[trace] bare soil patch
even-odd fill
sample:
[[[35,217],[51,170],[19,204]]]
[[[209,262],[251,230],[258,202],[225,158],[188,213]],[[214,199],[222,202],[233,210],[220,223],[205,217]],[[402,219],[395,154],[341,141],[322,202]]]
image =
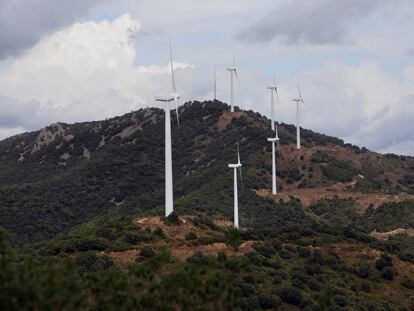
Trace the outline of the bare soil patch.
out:
[[[246,116],[246,113],[244,112],[235,112],[225,111],[219,118],[217,124],[219,131],[222,131],[231,123],[232,119],[236,119],[241,117],[242,116]]]

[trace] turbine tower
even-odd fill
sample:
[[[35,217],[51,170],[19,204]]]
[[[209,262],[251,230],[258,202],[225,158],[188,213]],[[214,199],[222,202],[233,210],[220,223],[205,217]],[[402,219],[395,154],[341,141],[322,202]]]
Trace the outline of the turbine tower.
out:
[[[300,87],[298,82],[297,88],[298,86],[298,98],[291,99],[295,102],[296,102],[296,120],[297,138],[297,149],[300,149],[301,147],[300,125],[300,103],[304,104],[304,101],[302,96]]]
[[[237,68],[236,70],[235,59],[235,54],[233,54],[233,66],[234,67],[226,69],[230,72],[230,85],[231,91],[230,89],[231,94],[230,98],[231,108],[231,112],[234,112],[234,75],[236,78],[238,82]]]
[[[178,100],[180,97],[176,90],[172,52],[171,43],[169,44],[170,52],[171,75],[172,87],[172,93],[156,96],[155,100],[165,103],[165,216],[169,216],[173,211],[173,183],[172,160],[172,154],[171,131],[171,122],[170,118],[171,110],[170,104],[173,100],[175,102],[175,106],[177,117],[177,122],[179,127],[178,104]]]
[[[242,177],[241,170],[242,165],[240,161],[239,145],[237,141],[237,152],[238,162],[235,164],[228,164],[228,167],[233,169],[234,173],[234,228],[238,229],[239,227],[239,222],[238,203],[238,194],[237,173],[238,169],[240,173],[240,177],[242,181]]]
[[[274,99],[274,95],[278,96],[278,92],[277,87],[275,83],[275,81],[273,85],[268,87],[269,91],[270,89],[271,97],[271,130],[275,131],[275,114]]]
[[[275,137],[273,138],[268,138],[267,140],[272,143],[272,194],[275,195],[277,194],[276,174],[276,145],[279,141],[277,126],[276,125],[275,133]]]

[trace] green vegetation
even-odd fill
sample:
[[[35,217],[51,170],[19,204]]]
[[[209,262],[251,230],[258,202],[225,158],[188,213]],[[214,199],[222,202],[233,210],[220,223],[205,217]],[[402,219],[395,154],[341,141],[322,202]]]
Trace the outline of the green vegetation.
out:
[[[293,197],[275,202],[271,197],[261,196],[270,184],[270,150],[266,138],[273,135],[269,128],[269,120],[252,111],[242,112],[241,117],[223,118],[223,111],[229,107],[217,101],[189,103],[180,108],[181,127],[173,126],[174,185],[175,212],[154,226],[140,225],[137,219],[164,214],[163,112],[158,109],[145,109],[105,121],[70,125],[62,124],[65,133],[32,153],[33,144],[40,132],[29,133],[0,142],[0,225],[10,232],[10,240],[4,230],[0,229],[0,310],[324,310],[410,310],[414,308],[413,287],[414,274],[401,268],[414,263],[414,238],[402,233],[380,241],[368,235],[373,231],[385,232],[399,228],[414,228],[414,202],[387,203],[362,211],[357,201],[357,194],[380,194],[411,193],[414,164],[413,158],[374,154],[335,138],[304,130],[304,153],[298,154],[288,146],[295,142],[295,126],[280,125],[281,146],[286,149],[280,154],[279,185],[281,189],[315,191],[329,192],[339,182],[356,182],[346,189],[353,198],[342,199],[333,195],[304,208],[305,201]],[[213,219],[233,219],[232,171],[226,165],[236,159],[235,142],[239,138],[244,179],[239,186],[241,231],[218,226]],[[193,227],[186,232],[185,223],[178,215],[193,215]],[[127,265],[118,259],[124,255],[130,257]],[[180,248],[191,257],[175,255]],[[59,131],[59,124],[47,128],[52,132]],[[178,231],[182,239],[178,242],[173,238]],[[90,153],[90,160],[83,155],[86,148]],[[71,156],[66,160],[61,156],[67,153]]]
[[[396,202],[386,203],[377,208],[370,207],[361,218],[359,218],[356,224],[361,231],[370,232],[376,229],[376,230],[384,232],[385,231],[389,231],[398,228],[405,228],[414,227],[414,202],[406,201],[404,202]]]

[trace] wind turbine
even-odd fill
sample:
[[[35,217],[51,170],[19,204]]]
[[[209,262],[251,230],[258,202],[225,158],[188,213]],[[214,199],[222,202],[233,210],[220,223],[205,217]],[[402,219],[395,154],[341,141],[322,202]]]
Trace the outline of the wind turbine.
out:
[[[165,104],[165,216],[169,216],[173,211],[173,188],[172,155],[171,130],[171,124],[170,115],[171,109],[170,104],[173,100],[175,103],[175,108],[177,116],[177,122],[179,127],[178,104],[178,100],[180,97],[176,90],[172,52],[171,41],[169,45],[170,51],[171,77],[172,85],[172,93],[156,96],[154,100],[166,103]]]
[[[272,85],[267,88],[270,90],[271,96],[271,128],[274,132],[275,128],[275,119],[274,121],[275,115],[274,99],[274,95],[275,93],[277,97],[278,96],[278,92],[277,87],[275,81],[275,77]]]
[[[300,103],[304,104],[304,101],[302,96],[300,87],[298,82],[297,86],[298,90],[298,98],[294,98],[292,99],[295,103],[296,101],[296,120],[297,138],[297,149],[300,149],[301,147],[300,125]]]
[[[276,145],[279,141],[278,132],[277,126],[276,125],[275,132],[275,137],[273,138],[268,138],[267,140],[272,143],[272,194],[275,195],[277,194],[276,175]]]
[[[242,180],[242,176],[241,169],[242,165],[240,161],[239,145],[237,140],[237,152],[238,162],[235,164],[228,164],[228,167],[233,169],[234,173],[234,228],[238,229],[239,227],[239,223],[238,204],[238,191],[237,176],[237,172],[239,169],[241,181]]]
[[[234,74],[237,80],[238,81],[239,81],[238,77],[237,72],[235,61],[235,52],[233,55],[233,66],[234,67],[226,69],[230,72],[230,79],[231,97],[231,101],[230,99],[231,105],[231,112],[234,112],[234,79],[233,74]]]

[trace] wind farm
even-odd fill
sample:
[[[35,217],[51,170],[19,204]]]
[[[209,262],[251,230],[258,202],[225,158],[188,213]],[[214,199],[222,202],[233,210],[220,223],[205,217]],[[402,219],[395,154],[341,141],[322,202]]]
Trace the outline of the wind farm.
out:
[[[413,73],[409,13],[413,7],[408,1],[395,3],[317,0],[304,3],[297,0],[259,1],[172,1],[73,1],[63,6],[47,1],[5,1],[0,3],[0,149],[0,310],[55,310],[256,311],[269,310],[414,311],[414,166],[412,129]]]

